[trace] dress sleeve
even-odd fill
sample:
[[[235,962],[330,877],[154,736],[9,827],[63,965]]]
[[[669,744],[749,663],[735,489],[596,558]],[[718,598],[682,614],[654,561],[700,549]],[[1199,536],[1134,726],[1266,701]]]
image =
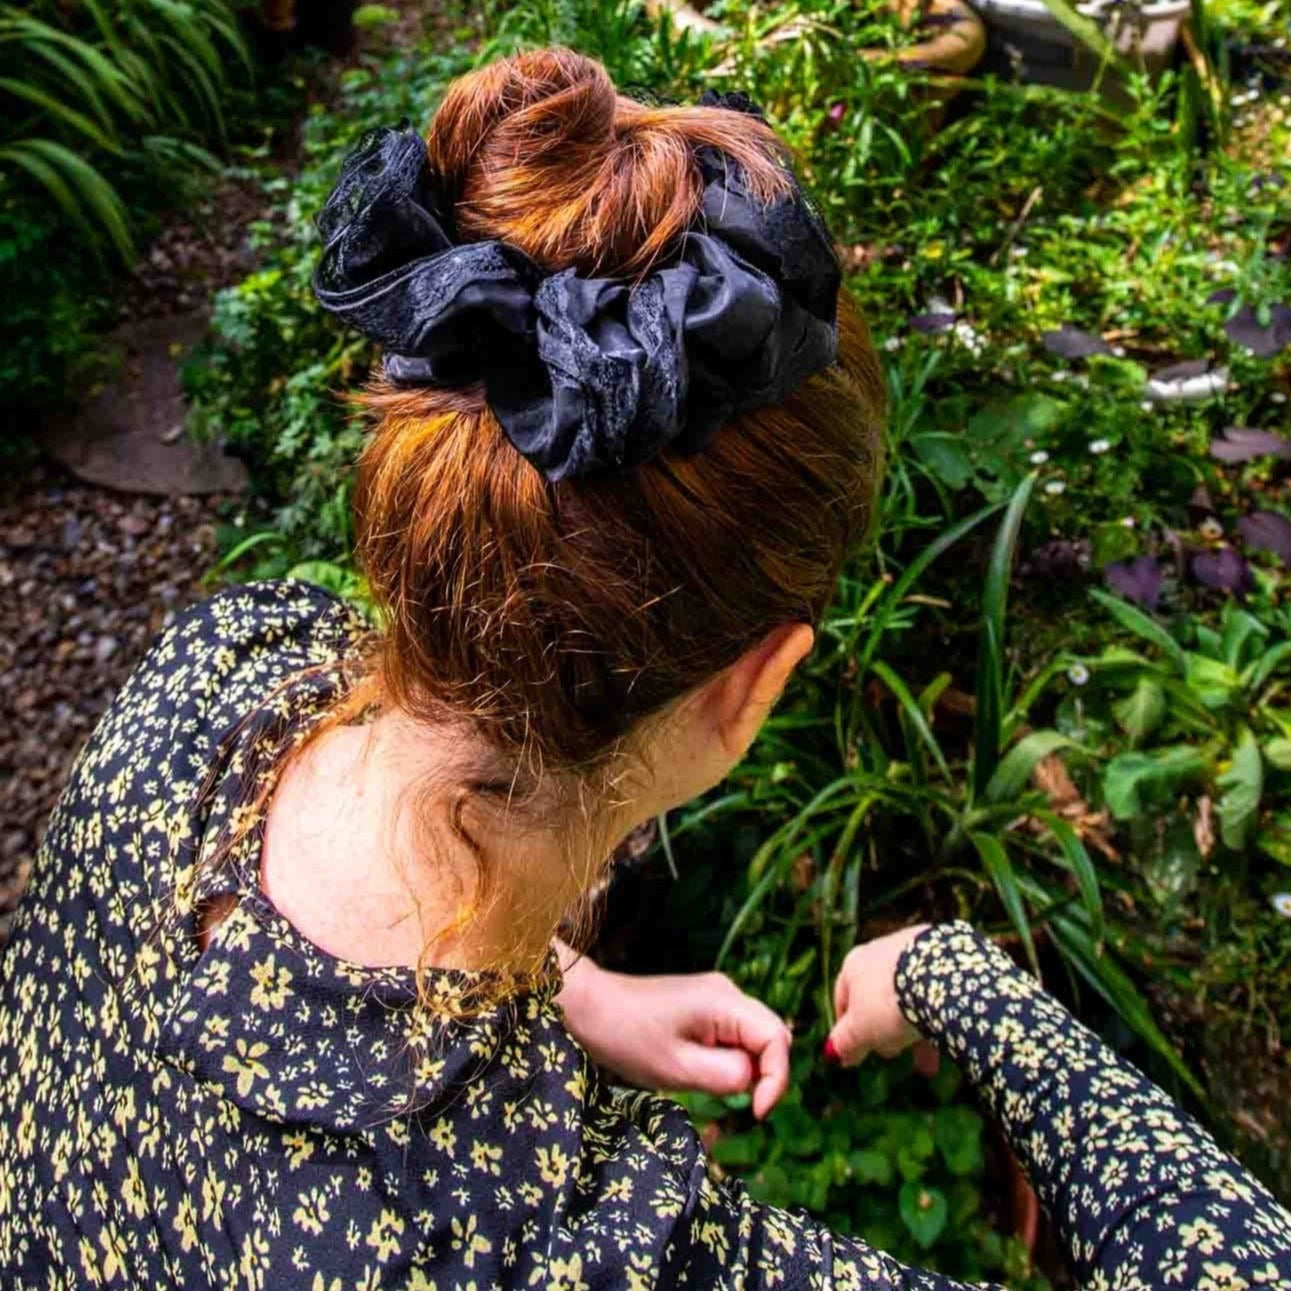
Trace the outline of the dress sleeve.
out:
[[[1171,1099],[1096,1038],[1003,953],[964,923],[932,927],[906,948],[897,970],[897,993],[908,1020],[957,1061],[996,1116],[1045,1207],[1055,1219],[1079,1285],[1093,1289],[1234,1291],[1291,1285],[1291,1215]]]

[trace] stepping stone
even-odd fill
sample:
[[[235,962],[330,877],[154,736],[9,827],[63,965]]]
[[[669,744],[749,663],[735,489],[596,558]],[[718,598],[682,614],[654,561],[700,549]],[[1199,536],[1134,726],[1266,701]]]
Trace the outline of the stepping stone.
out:
[[[214,442],[196,443],[183,432],[188,407],[181,388],[180,362],[205,333],[208,319],[205,310],[124,324],[108,340],[120,355],[120,377],[89,396],[72,416],[48,424],[41,436],[41,446],[80,479],[127,493],[177,496],[240,492],[249,484],[245,467]]]

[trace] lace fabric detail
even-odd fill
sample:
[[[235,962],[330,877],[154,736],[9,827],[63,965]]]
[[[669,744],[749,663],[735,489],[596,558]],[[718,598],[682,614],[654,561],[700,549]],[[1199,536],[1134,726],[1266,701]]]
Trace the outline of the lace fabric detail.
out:
[[[490,406],[516,448],[551,481],[637,466],[667,448],[699,452],[723,423],[754,408],[781,403],[804,379],[834,362],[837,347],[836,298],[841,274],[825,227],[798,189],[767,208],[750,196],[733,161],[712,149],[696,154],[705,186],[701,215],[671,258],[641,282],[581,277],[572,268],[546,276],[517,248],[499,241],[458,244],[446,187],[428,165],[425,142],[407,126],[370,133],[347,160],[317,223],[325,244],[314,282],[322,306],[382,346],[387,378],[398,384],[455,387],[483,382]],[[700,103],[761,115],[746,96],[705,96]]]

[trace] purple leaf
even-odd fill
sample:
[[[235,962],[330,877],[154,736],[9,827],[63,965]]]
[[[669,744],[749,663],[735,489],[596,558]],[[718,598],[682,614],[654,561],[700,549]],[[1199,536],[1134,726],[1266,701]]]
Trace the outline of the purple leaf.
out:
[[[1222,288],[1212,292],[1205,302],[1209,305],[1223,303],[1231,303],[1237,296],[1236,290],[1230,288]]]
[[[1200,376],[1209,371],[1209,361],[1204,359],[1184,361],[1170,365],[1152,373],[1152,379],[1161,382],[1174,382],[1186,380]]]
[[[1210,445],[1210,455],[1223,462],[1240,463],[1267,456],[1291,458],[1291,441],[1273,432],[1254,428],[1230,426],[1224,429],[1222,438],[1213,439]]]
[[[915,315],[909,320],[909,324],[914,330],[925,333],[933,333],[948,330],[953,327],[956,320],[956,315],[949,312],[939,311]]]
[[[1060,329],[1047,331],[1042,336],[1042,343],[1048,351],[1063,359],[1072,360],[1088,357],[1097,354],[1111,354],[1111,347],[1100,337],[1064,324]]]
[[[1268,308],[1268,325],[1261,324],[1255,309],[1250,306],[1243,306],[1227,322],[1224,329],[1231,341],[1244,347],[1260,358],[1271,358],[1291,343],[1291,308],[1278,304]]]
[[[1191,566],[1193,574],[1199,583],[1209,588],[1230,592],[1242,593],[1249,590],[1252,582],[1249,567],[1245,559],[1232,547],[1225,546],[1213,551],[1203,551],[1193,557]]]
[[[1115,562],[1106,566],[1105,575],[1108,585],[1116,592],[1127,599],[1150,609],[1156,609],[1160,600],[1162,585],[1161,567],[1155,558],[1150,556],[1142,556],[1127,562]]]
[[[1253,549],[1272,552],[1287,564],[1291,564],[1291,520],[1280,513],[1261,511],[1242,518],[1238,521],[1238,529],[1245,543]]]

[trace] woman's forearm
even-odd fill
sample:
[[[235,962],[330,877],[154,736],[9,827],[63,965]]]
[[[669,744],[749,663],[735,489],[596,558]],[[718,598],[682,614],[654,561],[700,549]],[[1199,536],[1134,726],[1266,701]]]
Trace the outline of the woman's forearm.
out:
[[[1169,1098],[1074,1019],[997,948],[962,923],[932,927],[909,946],[898,965],[897,987],[902,1009],[913,1024],[957,1060],[996,1115],[1046,1207],[1056,1219],[1081,1285],[1228,1289],[1264,1285],[1291,1285],[1291,1215]]]

